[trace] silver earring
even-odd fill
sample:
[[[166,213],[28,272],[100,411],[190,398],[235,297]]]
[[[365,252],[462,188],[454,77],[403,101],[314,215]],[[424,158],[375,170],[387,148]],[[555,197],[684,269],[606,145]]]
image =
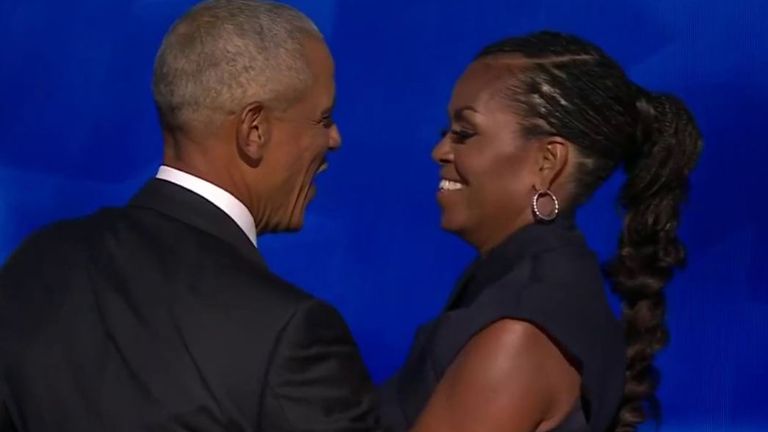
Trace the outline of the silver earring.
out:
[[[558,216],[559,212],[559,204],[558,200],[554,194],[549,190],[545,190],[541,191],[537,190],[533,197],[532,202],[532,207],[533,213],[536,219],[541,222],[550,222],[554,220]],[[542,214],[538,205],[540,198],[547,196],[551,198],[554,204],[554,209],[552,213],[548,215]]]

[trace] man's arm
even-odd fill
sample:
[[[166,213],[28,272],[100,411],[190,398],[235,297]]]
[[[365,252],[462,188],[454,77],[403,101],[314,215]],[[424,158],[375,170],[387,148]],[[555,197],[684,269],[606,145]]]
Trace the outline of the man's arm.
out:
[[[263,411],[263,430],[276,431],[369,431],[380,430],[378,408],[374,394],[374,388],[354,340],[342,317],[330,305],[314,300],[301,306],[283,330],[273,354],[268,374]]]

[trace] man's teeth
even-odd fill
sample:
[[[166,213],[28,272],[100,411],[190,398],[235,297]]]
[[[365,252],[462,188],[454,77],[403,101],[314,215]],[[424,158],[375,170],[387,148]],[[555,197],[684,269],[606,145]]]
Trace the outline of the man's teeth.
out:
[[[323,163],[319,169],[318,169],[317,173],[320,173],[324,171],[328,168],[328,163]]]
[[[453,181],[444,179],[440,181],[439,188],[441,190],[453,191],[463,189],[464,185],[458,182]]]

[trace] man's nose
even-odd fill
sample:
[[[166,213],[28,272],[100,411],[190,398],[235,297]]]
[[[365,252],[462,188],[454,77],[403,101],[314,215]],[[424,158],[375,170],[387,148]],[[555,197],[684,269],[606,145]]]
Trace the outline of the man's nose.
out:
[[[329,149],[335,150],[341,147],[341,135],[339,130],[338,125],[334,124],[330,132]]]

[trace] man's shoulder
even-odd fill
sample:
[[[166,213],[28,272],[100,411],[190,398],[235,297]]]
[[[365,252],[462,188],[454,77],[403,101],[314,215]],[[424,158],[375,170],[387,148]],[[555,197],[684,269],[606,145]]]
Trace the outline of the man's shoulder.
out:
[[[71,257],[84,247],[88,241],[103,223],[105,211],[101,210],[95,213],[85,216],[60,220],[46,224],[29,234],[18,246],[9,258],[8,263],[21,259],[33,257],[40,258],[47,256],[59,256],[66,251],[65,257]]]
[[[92,269],[92,275],[96,277],[107,269],[124,273],[127,278],[139,278],[168,286],[176,294],[241,306],[246,305],[287,315],[315,300],[314,296],[271,271],[266,264],[258,262],[224,240],[152,210],[127,206],[116,208],[104,208],[86,216],[58,221],[41,228],[26,238],[5,263],[3,270],[24,269],[24,277],[29,275],[29,269],[45,268],[48,273],[81,273],[87,268]]]
[[[315,296],[271,271],[266,264],[257,263],[233,251],[230,256],[212,255],[210,264],[214,270],[203,277],[204,283],[210,286],[210,290],[217,296],[221,294],[222,290],[233,296],[234,300],[257,304],[268,309],[289,312],[297,309],[315,300]],[[222,284],[221,281],[226,281],[226,285]]]

